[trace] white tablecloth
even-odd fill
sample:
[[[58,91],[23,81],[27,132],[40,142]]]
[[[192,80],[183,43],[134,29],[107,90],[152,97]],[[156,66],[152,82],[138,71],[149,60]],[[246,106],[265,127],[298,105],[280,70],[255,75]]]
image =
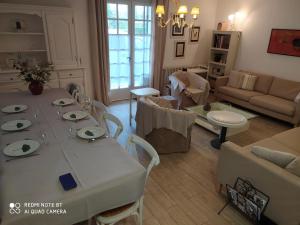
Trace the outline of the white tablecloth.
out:
[[[25,104],[29,106],[25,113],[21,113],[8,115],[0,112],[1,124],[5,121],[22,118],[31,120],[34,124],[26,131],[1,135],[0,150],[10,143],[27,138],[34,139],[42,142],[40,133],[46,133],[47,144],[42,144],[38,151],[40,155],[6,162],[7,157],[0,153],[0,215],[3,224],[17,225],[44,225],[73,224],[89,218],[100,212],[135,201],[143,194],[143,188],[146,174],[145,170],[139,163],[129,156],[126,152],[115,140],[110,138],[98,140],[91,143],[70,136],[67,129],[72,126],[78,128],[96,123],[93,118],[75,123],[59,119],[57,115],[57,108],[50,103],[56,99],[69,96],[65,90],[61,89],[46,90],[41,96],[33,96],[27,92],[19,93],[0,94],[0,108],[12,104]],[[63,203],[58,209],[66,210],[66,214],[58,215],[48,215],[50,207],[25,208],[23,203],[46,203]],[[69,191],[64,191],[58,179],[60,175],[71,172],[77,183],[78,187]],[[10,213],[9,203],[21,203],[20,214]],[[77,105],[62,107],[65,112],[81,108]],[[46,212],[34,211],[39,215],[32,215],[33,210],[44,209]],[[38,119],[34,120],[34,112],[39,111]],[[25,214],[25,209],[29,210],[29,214]]]

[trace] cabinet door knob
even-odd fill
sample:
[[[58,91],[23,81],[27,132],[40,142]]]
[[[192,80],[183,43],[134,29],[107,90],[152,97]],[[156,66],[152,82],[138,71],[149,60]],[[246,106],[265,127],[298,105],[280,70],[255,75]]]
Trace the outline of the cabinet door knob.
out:
[[[69,76],[73,76],[72,75],[70,72]]]
[[[12,78],[10,78],[10,80],[15,80]]]

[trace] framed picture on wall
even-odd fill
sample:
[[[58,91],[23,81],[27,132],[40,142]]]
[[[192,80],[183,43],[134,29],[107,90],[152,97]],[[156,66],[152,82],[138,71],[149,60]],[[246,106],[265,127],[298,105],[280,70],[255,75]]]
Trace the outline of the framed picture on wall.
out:
[[[176,37],[183,37],[184,35],[185,30],[185,26],[182,26],[180,27],[176,24],[172,25],[171,26],[171,36]],[[173,20],[177,20],[174,18],[179,15],[173,15]]]
[[[268,48],[267,52],[272,54],[276,54],[292,56],[300,57],[300,30],[286,29],[272,29]]]
[[[193,26],[190,30],[190,42],[199,42],[200,28],[199,26]]]
[[[180,57],[184,57],[185,49],[185,41],[179,41],[175,42],[175,56],[176,58]]]

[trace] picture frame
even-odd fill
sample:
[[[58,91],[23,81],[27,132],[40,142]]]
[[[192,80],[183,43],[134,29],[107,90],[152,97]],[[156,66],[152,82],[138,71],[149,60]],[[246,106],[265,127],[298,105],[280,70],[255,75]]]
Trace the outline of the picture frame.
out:
[[[272,29],[271,31],[269,43],[267,53],[291,56],[300,57],[300,30],[292,29]]]
[[[195,43],[195,42],[199,42],[200,30],[200,26],[193,26],[190,30],[190,42]]]
[[[176,41],[175,44],[175,57],[177,58],[184,57],[185,49],[185,41]]]
[[[174,37],[184,37],[185,33],[185,26],[181,27],[177,27],[179,26],[176,24],[173,25],[172,23],[171,28],[171,36]],[[173,20],[175,20],[175,17],[178,15],[173,15]]]

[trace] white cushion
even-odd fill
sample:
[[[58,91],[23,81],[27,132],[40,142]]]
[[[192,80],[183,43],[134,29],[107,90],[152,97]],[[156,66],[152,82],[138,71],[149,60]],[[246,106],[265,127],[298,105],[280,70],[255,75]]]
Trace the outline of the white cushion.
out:
[[[253,91],[254,89],[255,83],[257,79],[257,76],[252,75],[248,74],[243,74],[243,79],[241,88],[247,90]]]
[[[253,146],[251,150],[252,153],[261,158],[269,161],[283,168],[284,168],[296,158],[296,156],[292,154],[285,152],[278,151],[263,147],[259,146]]]
[[[300,103],[300,91],[295,98],[295,100],[293,100],[297,103]]]

